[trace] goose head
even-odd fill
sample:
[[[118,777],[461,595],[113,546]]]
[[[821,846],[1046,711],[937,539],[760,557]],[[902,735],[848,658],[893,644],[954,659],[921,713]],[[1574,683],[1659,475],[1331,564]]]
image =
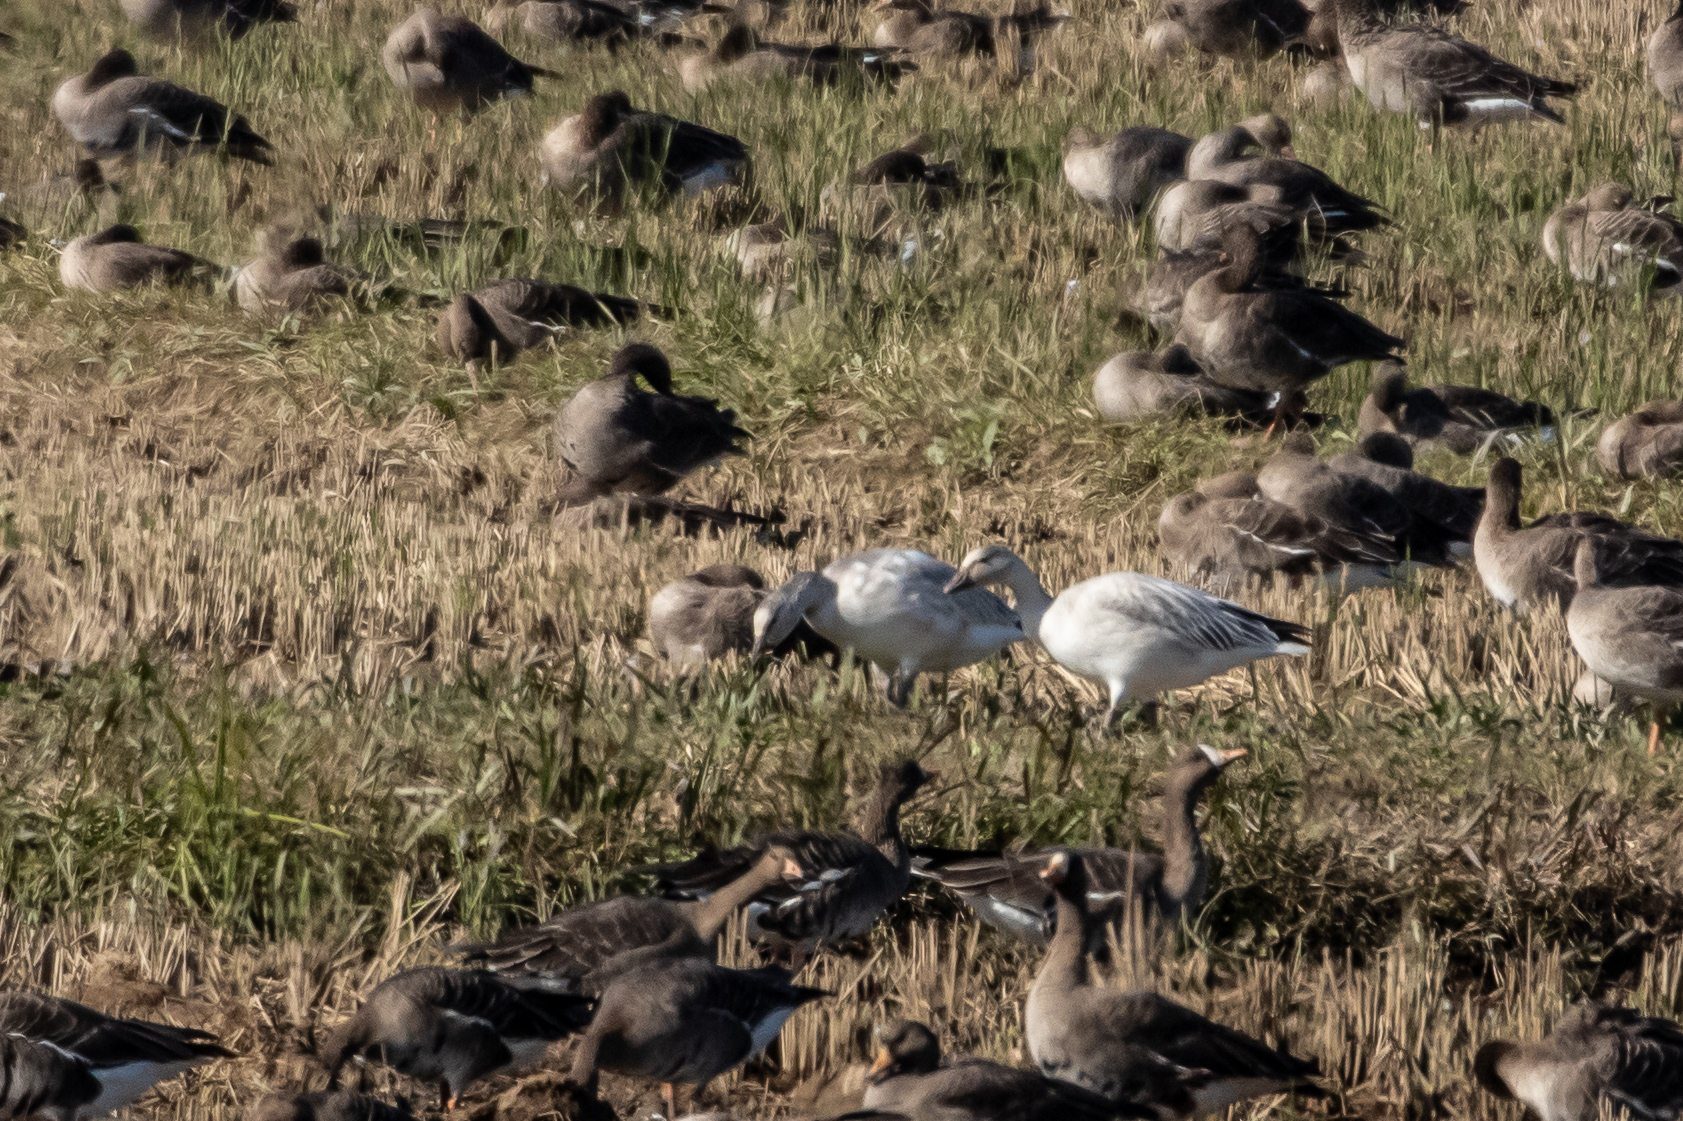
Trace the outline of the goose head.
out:
[[[292,240],[284,247],[279,255],[280,263],[290,270],[299,270],[322,265],[325,260],[322,243],[316,237],[300,237]]]
[[[939,779],[939,772],[925,769],[916,760],[907,759],[899,762],[885,763],[880,767],[877,788],[879,796],[896,805],[902,804],[911,798],[923,787]]]
[[[1010,550],[1000,545],[989,545],[976,548],[966,555],[954,575],[943,588],[944,592],[950,594],[971,588],[1001,584],[1008,581],[1016,568],[1024,563]]]
[[[1370,391],[1370,398],[1377,409],[1384,413],[1392,413],[1404,405],[1407,394],[1407,369],[1399,362],[1388,360],[1379,364],[1374,370]]]
[[[1523,482],[1523,473],[1520,463],[1509,457],[1502,457],[1490,467],[1486,490],[1485,516],[1510,529],[1516,530],[1520,528],[1520,510]]]
[[[1211,177],[1215,171],[1226,165],[1245,158],[1249,150],[1258,146],[1258,142],[1248,129],[1241,125],[1217,131],[1201,137],[1188,152],[1186,169],[1188,179],[1197,180]]]
[[[474,296],[465,293],[457,296],[441,316],[436,336],[439,347],[446,355],[472,366],[491,356],[493,350],[502,339],[488,311]]]
[[[1040,879],[1050,885],[1058,896],[1071,902],[1084,911],[1087,905],[1088,879],[1083,860],[1079,853],[1072,850],[1060,849],[1049,856],[1046,864],[1039,874]]]
[[[1288,159],[1296,159],[1292,143],[1292,130],[1290,124],[1282,117],[1273,113],[1265,113],[1240,122],[1237,127],[1249,135],[1258,146],[1271,155],[1275,155]]]
[[[628,95],[619,89],[607,93],[595,95],[586,102],[579,115],[579,143],[585,150],[594,150],[614,132],[626,118],[630,117],[634,112]]]
[[[1597,586],[1599,582],[1599,570],[1596,543],[1590,536],[1580,538],[1574,558],[1574,575],[1578,592]]]
[[[1103,140],[1089,129],[1081,126],[1075,126],[1069,131],[1062,146],[1062,150],[1065,155],[1079,151],[1086,151],[1099,147],[1103,144]]]
[[[750,655],[756,658],[778,646],[790,636],[812,607],[835,594],[835,585],[818,572],[798,572],[790,581],[766,596],[756,609],[753,621],[754,640]]]
[[[1356,450],[1363,457],[1372,462],[1405,470],[1412,470],[1414,466],[1413,448],[1404,438],[1392,432],[1374,432],[1364,437],[1357,445]]]
[[[1615,182],[1607,182],[1598,185],[1590,191],[1580,200],[1580,204],[1590,213],[1623,210],[1630,206],[1633,200],[1632,192],[1622,184]]]
[[[1207,274],[1196,283],[1208,282],[1217,286],[1221,291],[1233,293],[1242,291],[1255,282],[1264,262],[1264,252],[1260,235],[1248,225],[1234,224],[1226,230],[1222,240],[1222,256],[1225,261],[1223,265]]]
[[[1221,750],[1207,744],[1199,743],[1193,748],[1175,765],[1168,779],[1168,785],[1194,791],[1200,791],[1212,784],[1229,764],[1245,757],[1248,753],[1246,749]]]
[[[133,55],[127,50],[119,48],[108,52],[95,62],[84,78],[83,89],[85,93],[92,93],[122,78],[139,75],[138,65]]]
[[[939,1068],[941,1055],[939,1043],[934,1033],[925,1025],[911,1021],[893,1021],[876,1028],[878,1050],[868,1076],[869,1083],[877,1084],[899,1075],[932,1073]]]
[[[763,577],[756,571],[748,567],[739,565],[722,564],[707,567],[688,576],[689,581],[709,587],[722,588],[739,588],[744,587],[762,591],[765,586]]]
[[[738,23],[733,25],[711,51],[711,60],[717,65],[727,65],[751,54],[759,49],[759,41],[754,29],[744,23]]]
[[[1500,1099],[1512,1100],[1514,1096],[1499,1070],[1504,1060],[1518,1049],[1512,1042],[1498,1040],[1485,1043],[1476,1054],[1473,1065],[1474,1078],[1482,1088]]]
[[[673,392],[671,367],[663,353],[654,345],[643,343],[631,343],[619,349],[613,357],[605,378],[622,378],[641,377],[649,387],[662,396],[671,396]]]
[[[97,246],[117,244],[141,244],[142,239],[138,231],[134,226],[126,224],[116,224],[87,237],[83,241],[84,246]]]

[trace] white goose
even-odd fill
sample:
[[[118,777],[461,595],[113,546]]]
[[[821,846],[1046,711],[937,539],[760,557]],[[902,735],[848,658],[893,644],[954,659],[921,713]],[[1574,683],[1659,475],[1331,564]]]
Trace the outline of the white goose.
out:
[[[884,691],[891,704],[905,706],[918,673],[944,673],[981,661],[1025,637],[1018,615],[993,594],[979,588],[949,596],[949,582],[958,579],[958,569],[916,550],[878,549],[838,559],[820,572],[802,572],[762,601],[754,616],[754,654],[777,647],[804,618],[813,630],[840,647],[849,648],[885,673]]]
[[[1123,702],[1197,685],[1208,678],[1268,656],[1309,654],[1307,627],[1275,619],[1167,579],[1134,572],[1111,572],[1076,584],[1053,598],[1023,560],[1003,546],[982,546],[968,553],[947,588],[950,593],[999,584],[1013,591],[1024,634],[1037,639],[1052,657],[1071,671],[1106,686],[1110,698],[1104,726],[1109,726]]]

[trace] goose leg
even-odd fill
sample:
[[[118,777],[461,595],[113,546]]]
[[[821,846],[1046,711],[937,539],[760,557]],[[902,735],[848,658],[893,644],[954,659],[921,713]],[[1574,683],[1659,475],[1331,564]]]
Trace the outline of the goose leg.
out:
[[[442,1081],[439,1085],[441,1109],[446,1112],[452,1112],[456,1103],[448,1081]]]
[[[1659,744],[1662,730],[1662,722],[1666,714],[1663,710],[1656,712],[1654,721],[1652,722],[1648,739],[1647,752],[1650,756],[1655,755]]]
[[[663,1099],[666,1109],[667,1121],[673,1121],[678,1117],[677,1106],[677,1094],[676,1085],[670,1081],[662,1084]]]

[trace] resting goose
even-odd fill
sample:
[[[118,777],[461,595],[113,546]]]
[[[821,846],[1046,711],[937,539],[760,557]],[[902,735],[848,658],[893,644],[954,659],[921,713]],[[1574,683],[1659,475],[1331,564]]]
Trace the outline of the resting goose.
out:
[[[1147,271],[1142,287],[1140,307],[1153,327],[1160,331],[1172,333],[1178,329],[1187,292],[1197,281],[1232,262],[1219,246],[1205,243],[1186,250],[1162,249]],[[1311,285],[1290,270],[1296,262],[1271,258],[1269,254],[1284,250],[1288,258],[1295,257],[1295,245],[1276,241],[1259,247],[1262,261],[1252,280],[1252,287],[1259,290],[1306,289],[1329,299],[1340,299],[1348,294],[1342,290]]]
[[[1159,1114],[1142,1104],[1114,1102],[1067,1081],[981,1059],[961,1058],[942,1064],[939,1041],[924,1024],[898,1021],[880,1026],[875,1033],[879,1049],[862,1098],[866,1111],[933,1121],[1153,1121]]]
[[[858,836],[798,830],[774,833],[734,849],[709,849],[686,862],[654,868],[660,890],[683,897],[703,897],[738,879],[771,849],[785,850],[804,873],[801,884],[773,883],[761,892],[757,905],[750,907],[750,937],[790,952],[797,968],[820,946],[842,942],[866,934],[883,914],[904,896],[910,881],[911,855],[900,829],[900,811],[905,802],[938,776],[911,760],[881,765]]]
[[[624,40],[657,33],[655,15],[643,12],[638,6],[601,0],[525,0],[512,7],[500,2],[485,12],[485,28],[494,34],[502,34],[509,26],[517,24],[524,33],[535,38],[564,43]]]
[[[695,195],[701,191],[741,183],[747,174],[749,157],[746,147],[735,138],[668,116],[634,109],[627,95],[618,90],[593,96],[576,116],[564,119],[542,139],[541,150],[544,183],[560,190],[593,192],[608,200],[621,200],[629,187],[650,185],[672,195]]]
[[[677,901],[653,897],[625,896],[593,902],[562,912],[539,924],[513,931],[494,942],[461,946],[457,951],[463,959],[519,984],[539,980],[546,989],[594,995],[618,970],[617,960],[629,952],[661,947],[664,956],[715,959],[717,937],[734,912],[764,892],[788,881],[802,882],[803,869],[790,847],[773,842],[762,847],[754,859],[738,867],[741,872],[701,900]]]
[[[993,594],[977,588],[956,596],[941,594],[958,570],[936,558],[914,550],[880,549],[837,559],[820,573],[802,572],[763,601],[755,615],[755,654],[783,643],[803,619],[819,634],[844,650],[850,648],[881,672],[885,697],[898,708],[908,704],[918,674],[943,674],[982,661],[1025,637],[1016,614]]]
[[[1566,1013],[1547,1038],[1538,1042],[1493,1041],[1483,1045],[1474,1057],[1473,1074],[1480,1086],[1500,1099],[1518,1099],[1543,1121],[1595,1121],[1604,1103],[1611,1112],[1646,1118],[1674,1117],[1683,1109],[1683,1028],[1668,1019],[1641,1016],[1636,1010],[1587,1003]]]
[[[1326,0],[1335,6],[1336,33],[1351,80],[1376,110],[1417,114],[1423,126],[1464,124],[1472,126],[1515,120],[1543,120],[1564,124],[1564,120],[1549,102],[1549,97],[1569,97],[1578,91],[1575,84],[1530,73],[1499,58],[1484,48],[1433,25],[1423,23],[1389,24],[1380,17],[1373,0]]]
[[[344,1090],[331,1090],[299,1093],[273,1093],[260,1100],[249,1115],[249,1121],[413,1121],[413,1114],[406,1105],[393,1105],[365,1094]]]
[[[253,130],[248,121],[213,99],[168,82],[141,76],[132,53],[118,48],[102,56],[86,74],[69,79],[57,88],[52,100],[53,113],[88,154],[97,158],[132,156],[141,151],[175,156],[185,151],[225,150],[230,156],[265,165],[272,164],[273,145]]]
[[[1557,604],[1563,611],[1569,607],[1577,590],[1575,560],[1580,540],[1593,540],[1598,548],[1599,583],[1611,586],[1654,585],[1683,586],[1683,541],[1653,536],[1629,524],[1598,515],[1559,514],[1539,519],[1528,528],[1521,524],[1522,469],[1514,459],[1502,458],[1490,467],[1485,505],[1474,536],[1474,556],[1480,577],[1491,595],[1505,606],[1524,614],[1539,605]]]
[[[1390,223],[1372,201],[1345,189],[1320,169],[1297,160],[1292,156],[1290,124],[1275,114],[1265,114],[1200,138],[1187,155],[1187,179],[1192,180],[1210,179],[1245,188],[1269,187],[1277,193],[1272,201],[1302,215],[1313,215],[1318,236],[1328,238],[1377,228]],[[1252,148],[1260,148],[1269,154],[1252,155]]]
[[[1184,346],[1174,345],[1159,353],[1132,351],[1113,356],[1094,374],[1093,395],[1098,411],[1105,420],[1115,423],[1132,423],[1154,418],[1199,415],[1235,415],[1257,423],[1266,423],[1275,405],[1267,394],[1223,386],[1207,377]]]
[[[1267,58],[1300,42],[1310,23],[1310,11],[1298,0],[1171,0],[1163,9],[1165,16],[1186,30],[1188,42],[1202,53],[1237,59]]]
[[[155,282],[170,286],[208,282],[216,267],[193,255],[170,247],[144,243],[133,226],[118,225],[73,240],[63,249],[59,264],[60,278],[67,288],[103,291],[133,288]]]
[[[1185,178],[1187,156],[1193,143],[1189,137],[1161,128],[1135,125],[1110,136],[1102,136],[1080,127],[1072,129],[1063,142],[1062,176],[1079,197],[1119,218],[1131,217],[1147,208],[1166,189]]]
[[[1041,5],[1029,10],[998,17],[935,7],[934,0],[883,0],[874,7],[886,13],[873,34],[873,43],[880,47],[897,47],[911,54],[935,57],[956,57],[968,55],[996,56],[1001,41],[1014,39],[1024,51],[1031,51],[1034,43],[1041,35],[1057,28],[1070,15]]]
[[[1672,476],[1683,467],[1683,401],[1654,401],[1643,405],[1630,415],[1616,421],[1603,432],[1597,443],[1597,457],[1603,471],[1616,478],[1627,479]]]
[[[1649,38],[1646,47],[1646,63],[1651,81],[1664,99],[1675,108],[1683,108],[1683,0]]]
[[[473,366],[484,361],[507,362],[523,351],[548,344],[569,327],[598,327],[634,322],[643,306],[633,299],[592,292],[570,285],[549,283],[532,279],[513,278],[492,281],[473,293],[458,295],[441,316],[436,340],[446,355]]]
[[[1566,612],[1567,627],[1573,646],[1589,670],[1616,690],[1650,702],[1656,709],[1648,740],[1648,754],[1656,753],[1666,709],[1683,700],[1683,588],[1654,585],[1607,587],[1600,582],[1597,542],[1587,537],[1578,541],[1574,557],[1575,593]],[[1683,1082],[1677,1083],[1673,1092],[1683,1093]]]
[[[286,0],[121,0],[121,7],[128,18],[147,34],[156,37],[194,36],[219,27],[233,40],[239,40],[259,25],[266,23],[291,23],[297,20],[297,8]]]
[[[327,262],[320,239],[311,236],[289,239],[277,248],[265,243],[258,257],[240,268],[234,277],[234,293],[241,308],[250,313],[296,312],[314,309],[330,299],[348,297],[355,286],[365,285],[367,278],[354,270]]]
[[[762,40],[750,26],[740,23],[733,26],[711,49],[683,58],[677,69],[685,90],[699,94],[721,79],[755,82],[804,79],[823,86],[834,85],[849,77],[877,81],[892,81],[917,68],[911,64],[896,60],[897,50],[890,48],[852,48],[833,44],[815,47],[791,45]]]
[[[452,1110],[468,1085],[508,1066],[536,1061],[550,1043],[581,1031],[591,1020],[591,999],[577,994],[516,987],[488,971],[423,967],[402,971],[379,984],[355,1014],[332,1030],[320,1054],[329,1074],[329,1089],[336,1089],[343,1066],[352,1059],[376,1059],[405,1075],[439,1085],[442,1108]]]
[[[1168,931],[1199,911],[1207,889],[1209,871],[1196,816],[1203,795],[1229,765],[1247,754],[1244,749],[1224,751],[1200,743],[1175,762],[1166,776],[1163,793],[1163,854],[1109,848],[1078,849],[1088,876],[1088,905],[1095,921],[1090,924],[1089,950],[1096,953],[1108,942],[1107,929],[1125,923],[1131,911],[1155,929]],[[1051,850],[1032,850],[1021,854],[943,853],[914,860],[914,875],[935,881],[958,896],[986,924],[1038,945],[1046,945],[1057,927],[1052,887],[1040,876]]]
[[[61,1121],[100,1117],[131,1104],[157,1084],[216,1058],[233,1056],[210,1033],[189,1028],[109,1016],[77,1003],[34,993],[0,992],[0,1089],[0,1108],[10,1107],[9,1117],[25,1118],[39,1114]]]
[[[1161,196],[1155,212],[1155,233],[1158,249],[1185,250],[1200,246],[1219,246],[1231,227],[1248,227],[1263,241],[1267,258],[1283,265],[1292,262],[1305,244],[1331,245],[1335,256],[1349,256],[1352,250],[1336,238],[1328,239],[1316,212],[1302,213],[1282,204],[1279,188],[1270,185],[1238,186],[1218,180],[1206,179],[1178,182]]]
[[[1536,402],[1520,401],[1481,387],[1438,385],[1409,390],[1407,370],[1399,361],[1385,361],[1375,368],[1371,390],[1359,410],[1358,431],[1363,437],[1376,433],[1394,433],[1417,447],[1441,447],[1460,455],[1474,455],[1500,438],[1533,428],[1551,432],[1556,419],[1550,409]]]
[[[617,351],[603,376],[579,389],[558,411],[553,430],[556,453],[574,474],[562,493],[563,505],[583,504],[608,493],[656,495],[667,492],[689,474],[728,455],[741,454],[737,441],[749,435],[735,424],[735,413],[707,398],[674,394],[670,363],[655,346],[634,342]],[[643,392],[632,383],[639,377],[655,392]]]
[[[1012,591],[1025,635],[1037,639],[1051,656],[1070,671],[1105,686],[1109,701],[1104,727],[1109,727],[1122,704],[1135,698],[1152,701],[1162,692],[1193,687],[1209,678],[1268,656],[1308,654],[1308,628],[1268,617],[1172,581],[1135,572],[1113,572],[1085,580],[1052,597],[1023,560],[1003,546],[983,546],[971,551],[946,586],[948,593],[1001,584]]]
[[[535,77],[561,77],[557,73],[518,61],[471,19],[441,15],[435,8],[422,7],[392,30],[381,50],[381,61],[393,84],[420,106],[435,113],[459,111],[470,115],[503,98],[531,95]]]
[[[1336,473],[1363,479],[1383,489],[1408,510],[1416,525],[1435,527],[1446,540],[1457,544],[1470,545],[1485,499],[1484,488],[1451,485],[1414,470],[1413,448],[1402,437],[1389,433],[1374,433],[1362,438],[1353,450],[1333,456],[1326,463]]]
[[[867,188],[912,188],[911,197],[920,204],[932,210],[939,209],[960,191],[962,186],[957,162],[950,160],[936,162],[928,158],[928,149],[933,145],[930,137],[919,135],[899,147],[879,155],[850,174],[848,181],[852,186]]]
[[[1603,183],[1581,198],[1554,211],[1544,225],[1543,246],[1551,262],[1567,268],[1576,280],[1614,287],[1635,282],[1651,269],[1653,294],[1683,293],[1683,222],[1648,207],[1635,205],[1631,192],[1619,183]]]

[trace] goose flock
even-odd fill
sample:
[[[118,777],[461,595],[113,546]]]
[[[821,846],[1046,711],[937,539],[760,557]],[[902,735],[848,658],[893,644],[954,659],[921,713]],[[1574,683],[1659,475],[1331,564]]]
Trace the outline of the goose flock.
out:
[[[1596,684],[1654,706],[1647,751],[1658,752],[1666,708],[1683,702],[1683,542],[1593,510],[1522,519],[1523,472],[1513,450],[1557,438],[1553,410],[1473,385],[1411,385],[1406,341],[1347,306],[1348,290],[1310,275],[1328,261],[1360,268],[1362,239],[1396,236],[1392,214],[1295,155],[1291,123],[1270,112],[1195,137],[1141,124],[1108,136],[1077,126],[1063,138],[1061,174],[1076,199],[1113,220],[1150,229],[1156,250],[1133,301],[1165,345],[1110,357],[1093,378],[1093,403],[1108,423],[1219,415],[1269,453],[1256,469],[1223,472],[1166,501],[1156,526],[1164,556],[1199,587],[1139,571],[1098,572],[1051,591],[1027,559],[1001,544],[979,543],[955,564],[913,548],[869,548],[773,585],[751,567],[715,564],[657,590],[647,609],[652,645],[681,672],[721,659],[856,658],[898,709],[966,667],[1033,649],[1105,698],[1094,731],[1104,737],[1135,706],[1150,721],[1161,697],[1266,659],[1310,655],[1314,629],[1238,603],[1262,582],[1347,591],[1398,582],[1413,568],[1473,566],[1492,599],[1516,613],[1557,613]],[[1174,760],[1163,783],[1163,852],[1073,847],[972,851],[912,848],[901,833],[901,810],[940,778],[914,758],[882,765],[853,834],[786,829],[641,870],[653,891],[598,900],[386,978],[316,1046],[322,1084],[252,1104],[260,1121],[401,1121],[411,1108],[341,1087],[349,1072],[378,1063],[436,1089],[444,1112],[491,1074],[545,1063],[557,1041],[571,1041],[567,1092],[589,1103],[604,1072],[662,1086],[665,1111],[764,1052],[798,1009],[833,995],[797,981],[811,959],[867,935],[922,880],[1042,957],[1020,1019],[1029,1068],[943,1054],[937,1032],[915,1021],[880,1024],[876,1057],[849,1118],[888,1121],[1188,1121],[1255,1098],[1324,1095],[1329,1080],[1316,1063],[1155,994],[1096,984],[1091,965],[1133,923],[1158,947],[1203,907],[1211,876],[1197,822],[1201,799],[1247,752],[1197,743]],[[1577,84],[1527,70],[1391,0],[1170,0],[1142,44],[1168,65],[1193,52],[1239,60],[1286,54],[1318,62],[1316,89],[1359,91],[1374,111],[1413,115],[1423,130],[1559,125]],[[656,345],[630,341],[553,416],[560,509],[659,500],[752,438],[730,406],[679,391],[672,360]],[[378,55],[388,81],[439,125],[570,76],[515,57],[497,37],[510,29],[546,41],[693,49],[689,20],[724,6],[683,0],[527,0],[470,19],[422,7],[393,27]],[[738,82],[803,82],[880,93],[945,60],[1032,68],[1036,44],[1071,20],[1046,6],[994,16],[915,0],[881,0],[870,44],[778,42],[743,0],[725,34],[675,64],[687,92]],[[269,169],[285,158],[242,112],[143,71],[132,52],[115,47],[62,78],[50,109],[79,153],[75,166],[21,195],[34,212],[103,214],[118,170],[151,159],[167,170],[209,156]],[[80,1121],[126,1107],[160,1082],[233,1054],[207,1032],[108,1015],[62,998],[0,993],[0,1116]],[[532,154],[547,189],[614,214],[751,184],[755,152],[714,127],[637,106],[623,89],[584,90]],[[1591,1121],[1604,1107],[1667,1120],[1683,1113],[1683,1027],[1619,1007],[1583,1004],[1542,1040],[1487,1043],[1468,1072],[1478,1085],[1551,1121]],[[103,293],[146,285],[226,289],[249,315],[346,313],[402,296],[385,281],[332,260],[333,236],[259,230],[256,257],[232,271],[118,223],[52,246],[64,288]],[[635,328],[674,309],[550,280],[502,276],[438,302],[435,342],[471,379],[576,329]],[[1538,248],[1574,281],[1662,298],[1683,292],[1683,221],[1610,181],[1550,214]],[[956,165],[920,135],[822,189],[820,215],[857,210],[892,253],[909,251],[900,212],[938,210],[967,189]],[[1667,477],[1683,471],[1683,402],[1658,400],[1604,426],[1595,457],[1611,479]],[[284,0],[121,0],[121,11],[148,37],[244,36],[301,18]],[[1316,384],[1351,363],[1374,364],[1351,449],[1325,457],[1314,434],[1338,419],[1309,409]],[[747,276],[772,280],[768,311],[780,309],[793,235],[785,215],[732,230],[725,245]],[[1647,68],[1683,145],[1683,5],[1647,41]],[[1454,486],[1416,469],[1428,451],[1489,460],[1486,486]],[[739,969],[718,962],[720,935],[740,912],[766,963]],[[424,244],[519,233],[436,218],[402,227]],[[800,233],[827,268],[845,245],[836,230],[814,224]],[[0,249],[28,251],[39,237],[26,221],[0,216]],[[1420,6],[1449,17],[1460,0]]]

